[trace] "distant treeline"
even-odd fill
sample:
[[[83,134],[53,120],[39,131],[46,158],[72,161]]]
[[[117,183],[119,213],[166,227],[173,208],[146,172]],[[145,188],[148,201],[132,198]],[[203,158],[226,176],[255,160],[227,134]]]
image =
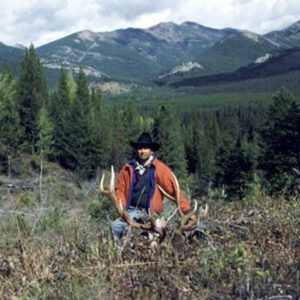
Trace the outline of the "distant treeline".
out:
[[[136,139],[142,131],[150,131],[161,147],[156,155],[171,167],[181,180],[184,189],[188,183],[193,195],[202,196],[213,190],[223,190],[229,199],[239,199],[253,195],[259,190],[270,194],[284,192],[292,195],[296,193],[297,172],[300,168],[300,108],[288,90],[282,89],[275,94],[271,103],[267,106],[257,104],[225,105],[179,111],[171,101],[155,101],[155,107],[138,111],[134,101],[110,102],[102,95],[99,89],[89,88],[89,83],[82,68],[75,81],[71,73],[62,67],[60,77],[54,90],[48,90],[43,68],[33,46],[26,50],[22,60],[18,79],[14,80],[10,66],[0,73],[0,173],[11,176],[21,172],[22,158],[27,154],[52,161],[74,172],[83,178],[92,178],[100,171],[112,165],[119,169],[133,154],[128,141]]]

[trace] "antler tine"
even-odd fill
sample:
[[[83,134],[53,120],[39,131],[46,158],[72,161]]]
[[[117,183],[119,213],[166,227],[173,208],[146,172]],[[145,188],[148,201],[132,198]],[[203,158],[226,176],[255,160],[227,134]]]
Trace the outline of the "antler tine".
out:
[[[179,199],[179,197],[174,197],[169,194],[158,184],[157,183],[158,188],[164,195],[165,196],[169,199],[173,201],[177,204],[178,204],[178,210],[180,210],[180,214],[183,215],[184,215],[179,205],[180,201],[176,199]],[[198,207],[198,202],[195,200],[194,199],[195,204],[193,210],[190,215],[194,214],[197,211]],[[179,187],[178,181],[174,174],[173,175],[175,179],[175,182],[177,182],[176,186]]]
[[[114,168],[115,167],[111,166],[111,175],[110,186],[109,190],[105,190],[104,188],[104,184],[105,174],[103,174],[101,179],[99,187],[99,191],[103,194],[104,194],[110,197],[114,202],[114,204],[118,212],[122,217],[124,213],[124,211],[122,207],[119,203],[116,196],[114,186],[115,177]]]
[[[189,224],[189,221],[190,217],[196,213],[198,208],[198,204],[196,200],[193,201],[195,202],[193,210],[187,214],[184,214],[181,208],[180,203],[180,189],[178,181],[175,175],[172,172],[172,174],[174,178],[176,190],[175,192],[176,196],[176,200],[179,212],[180,215],[182,219],[181,220],[180,229],[184,231],[185,230],[190,230],[194,227],[195,223],[196,222],[192,222],[192,224]],[[197,219],[197,225],[198,223],[199,219],[198,221]]]
[[[105,173],[103,174],[101,179],[100,182],[99,188],[100,192],[105,194],[111,196],[114,191],[114,187],[115,177],[114,168],[115,167],[111,166],[111,172],[110,189],[105,191],[104,186]]]
[[[208,218],[209,217],[208,208],[209,210],[208,205],[207,203],[205,206],[205,208],[203,212],[203,216],[204,218]]]
[[[179,183],[177,179],[177,178],[173,172],[172,174],[174,178],[175,184],[175,198],[179,213],[183,218],[184,214],[181,208],[180,201],[180,188]]]
[[[186,214],[185,215],[181,209],[180,202],[180,189],[178,180],[174,174],[172,173],[173,176],[175,181],[176,191],[176,195],[175,199],[177,203],[180,215],[183,217],[185,217],[187,219],[197,211],[198,207],[198,203],[195,199],[194,202],[194,207],[193,209],[190,213]]]
[[[104,190],[104,184],[105,174],[103,174],[100,181],[99,189],[101,193],[105,193],[105,195],[107,191]]]
[[[176,198],[167,193],[158,183],[157,186],[158,188],[164,195],[165,196],[169,199],[177,203]]]
[[[110,187],[110,191],[114,191],[115,176],[114,168],[112,164],[111,169],[111,176]]]

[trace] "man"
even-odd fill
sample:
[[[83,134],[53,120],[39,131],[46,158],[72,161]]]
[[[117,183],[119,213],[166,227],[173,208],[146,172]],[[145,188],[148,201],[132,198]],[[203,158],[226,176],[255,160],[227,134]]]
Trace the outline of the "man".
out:
[[[164,195],[160,188],[175,198],[176,192],[176,186],[175,179],[170,169],[163,163],[156,158],[154,152],[159,149],[159,145],[153,141],[149,133],[143,132],[136,142],[131,141],[130,144],[136,151],[136,157],[126,163],[121,170],[119,174],[115,192],[118,202],[127,212],[131,220],[138,223],[143,223],[143,215],[150,211],[160,215],[163,209],[163,201]],[[129,225],[124,219],[119,218],[111,223],[111,227],[114,237],[120,239]],[[186,213],[190,212],[191,208],[189,203],[182,193],[180,193],[180,207],[182,212]],[[191,217],[194,221],[197,217],[193,215]]]

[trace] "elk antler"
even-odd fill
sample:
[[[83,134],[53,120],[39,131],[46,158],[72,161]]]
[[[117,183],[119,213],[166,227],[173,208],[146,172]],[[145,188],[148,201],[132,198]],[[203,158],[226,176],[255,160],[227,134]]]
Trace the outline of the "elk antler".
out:
[[[195,214],[197,212],[198,206],[197,202],[195,199],[195,204],[193,209],[190,213],[186,214],[185,215],[181,209],[180,202],[180,190],[178,181],[175,175],[172,173],[173,176],[175,181],[175,189],[176,187],[175,197],[174,197],[165,191],[161,186],[157,184],[158,188],[166,197],[175,202],[177,206],[181,217],[180,230],[185,231],[189,231],[195,229],[197,226],[199,221],[198,217],[196,220],[191,219],[191,216]],[[205,209],[201,211],[201,215],[205,218],[209,217],[208,216],[208,206],[206,203],[205,208]]]
[[[172,174],[174,178],[176,191],[175,192],[175,198],[178,208],[179,213],[181,217],[180,228],[181,231],[189,231],[194,229],[197,227],[199,220],[197,217],[196,220],[195,220],[191,218],[194,214],[196,217],[196,213],[198,208],[198,204],[196,200],[194,200],[195,202],[194,207],[191,212],[190,212],[186,214],[182,211],[180,203],[180,189],[178,181],[175,175],[172,172]]]
[[[115,175],[113,166],[111,166],[111,175],[110,186],[109,190],[105,190],[103,184],[104,186],[104,182],[105,174],[102,176],[99,187],[99,190],[101,193],[106,195],[113,199],[114,203],[119,215],[133,228],[157,232],[162,238],[165,234],[165,229],[157,223],[157,216],[151,212],[149,208],[149,217],[146,223],[139,223],[132,221],[127,211],[123,206],[118,200],[115,191],[114,183],[115,181]]]
[[[100,193],[104,194],[110,197],[114,202],[114,204],[118,212],[121,217],[125,217],[124,216],[125,211],[123,207],[119,202],[116,196],[114,184],[115,180],[114,166],[111,166],[111,173],[110,188],[109,190],[105,190],[103,185],[104,185],[105,174],[103,174],[103,175],[100,182],[99,189]]]

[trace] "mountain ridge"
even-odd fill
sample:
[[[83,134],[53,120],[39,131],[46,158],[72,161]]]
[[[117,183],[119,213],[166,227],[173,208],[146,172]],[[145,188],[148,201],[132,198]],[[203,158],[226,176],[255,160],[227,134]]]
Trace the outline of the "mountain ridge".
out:
[[[180,69],[187,76],[198,76],[199,72],[204,76],[214,74],[234,71],[276,51],[294,47],[300,40],[300,20],[281,31],[275,31],[262,35],[243,30],[232,28],[217,29],[204,26],[194,22],[187,21],[180,24],[169,22],[163,22],[145,29],[135,28],[119,29],[108,32],[95,32],[88,29],[73,33],[69,35],[36,48],[47,74],[51,77],[53,82],[58,78],[61,66],[64,65],[65,69],[70,69],[77,73],[81,65],[91,82],[100,82],[104,80],[141,82],[155,79],[171,70],[177,70],[174,76],[181,76]],[[3,56],[0,61],[13,59],[15,66],[25,50],[8,46],[1,44]],[[8,50],[17,49],[15,55],[10,55],[11,51],[4,51]]]
[[[264,62],[251,64],[247,66],[241,68],[234,72],[205,76],[197,76],[173,82],[169,85],[176,88],[190,86],[200,86],[212,84],[222,84],[226,83],[242,81],[255,78],[260,78],[278,75],[295,71],[300,71],[300,48],[290,48],[292,49],[287,49],[282,52],[272,56]],[[161,84],[160,81],[156,83]]]

